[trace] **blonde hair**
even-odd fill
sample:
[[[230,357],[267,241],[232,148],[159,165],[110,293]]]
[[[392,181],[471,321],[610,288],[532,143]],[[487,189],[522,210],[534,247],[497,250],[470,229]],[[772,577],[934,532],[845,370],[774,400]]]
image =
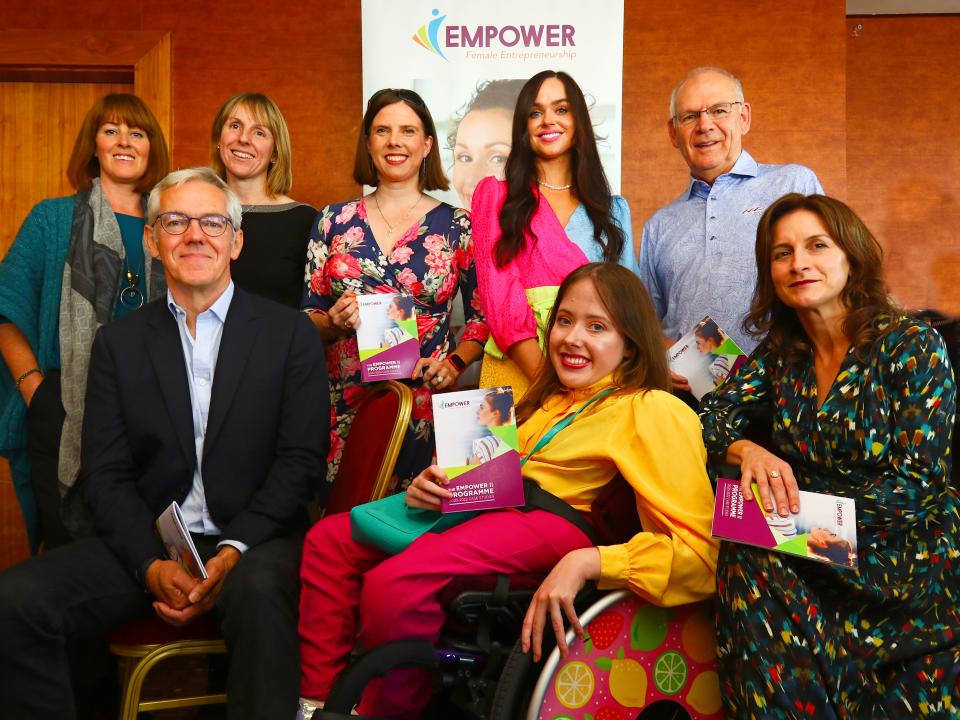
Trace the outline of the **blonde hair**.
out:
[[[219,141],[224,125],[238,107],[242,106],[247,109],[256,121],[265,125],[272,135],[274,143],[274,156],[267,171],[267,189],[271,196],[285,195],[291,191],[293,183],[292,162],[292,147],[288,128],[283,115],[276,103],[268,96],[262,93],[244,92],[229,98],[219,110],[213,122],[211,133],[210,162],[213,169],[220,177],[226,179],[226,169],[219,151]]]

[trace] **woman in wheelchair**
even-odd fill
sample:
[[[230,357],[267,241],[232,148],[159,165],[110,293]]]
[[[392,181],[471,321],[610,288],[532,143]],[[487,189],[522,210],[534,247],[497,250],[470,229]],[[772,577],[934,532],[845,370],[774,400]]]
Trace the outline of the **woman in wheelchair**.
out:
[[[613,264],[592,263],[576,270],[561,284],[548,327],[547,362],[517,410],[523,477],[581,511],[586,511],[603,486],[620,473],[632,487],[644,529],[623,545],[596,547],[572,521],[542,509],[488,511],[440,534],[426,533],[394,557],[353,541],[347,513],[324,518],[310,530],[304,547],[300,625],[304,715],[324,701],[359,639],[366,649],[400,638],[421,638],[435,643],[445,618],[437,595],[455,576],[528,573],[547,575],[526,613],[522,645],[539,657],[545,625],[553,627],[561,652],[565,652],[564,619],[582,634],[573,607],[573,596],[590,580],[605,588],[627,588],[659,606],[685,604],[711,596],[715,590],[716,545],[710,535],[713,495],[705,470],[705,452],[696,415],[669,392],[669,376],[654,309],[640,281],[630,271]],[[359,706],[361,714],[377,717],[416,718],[430,697],[429,676],[422,670],[396,670],[368,687]],[[406,491],[408,506],[435,509],[448,494],[444,472],[434,465],[421,473]],[[550,432],[564,417],[575,418],[555,433]]]
[[[766,513],[800,510],[797,489],[855,498],[859,571],[727,543],[722,544],[718,575],[719,596],[718,659],[722,693],[730,718],[956,718],[960,704],[957,681],[960,670],[960,585],[957,569],[960,552],[960,501],[949,483],[956,391],[944,342],[927,324],[906,317],[887,297],[879,243],[845,204],[823,196],[790,194],[771,205],[759,223],[756,246],[758,283],[746,326],[765,339],[739,371],[704,401],[701,417],[709,453],[739,466],[745,497],[751,499],[750,484],[756,482]],[[767,405],[773,412],[772,452],[743,438],[745,416],[734,409]]]

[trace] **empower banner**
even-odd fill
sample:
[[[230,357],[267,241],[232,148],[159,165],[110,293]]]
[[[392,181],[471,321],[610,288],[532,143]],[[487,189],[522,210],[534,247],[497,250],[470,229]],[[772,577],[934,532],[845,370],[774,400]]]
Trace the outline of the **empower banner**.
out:
[[[577,81],[587,97],[601,155],[613,192],[619,192],[621,169],[621,125],[623,45],[623,0],[555,0],[550,3],[532,3],[503,0],[440,3],[435,0],[362,0],[363,102],[382,87],[412,88],[424,98],[437,124],[444,166],[455,188],[447,193],[432,193],[440,199],[469,208],[473,188],[482,177],[501,174],[510,146],[510,126],[517,93],[525,80],[543,69],[565,70]]]

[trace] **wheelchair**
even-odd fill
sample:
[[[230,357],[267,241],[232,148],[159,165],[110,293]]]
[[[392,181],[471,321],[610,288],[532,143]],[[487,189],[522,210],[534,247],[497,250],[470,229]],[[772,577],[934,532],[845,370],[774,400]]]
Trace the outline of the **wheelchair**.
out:
[[[396,668],[414,666],[434,671],[433,695],[423,714],[424,720],[639,720],[722,720],[723,714],[717,672],[714,615],[711,601],[670,608],[657,607],[626,591],[602,592],[588,586],[578,596],[574,604],[588,637],[581,640],[568,631],[569,656],[561,659],[548,628],[541,662],[533,663],[532,656],[521,652],[518,639],[523,618],[542,577],[524,575],[457,578],[445,590],[440,600],[447,610],[447,620],[436,646],[424,640],[400,640],[384,644],[360,656],[341,676],[327,699],[326,708],[314,714],[314,720],[347,720],[368,682]],[[640,529],[631,489],[621,478],[612,481],[594,504],[591,513],[597,544],[620,542]]]

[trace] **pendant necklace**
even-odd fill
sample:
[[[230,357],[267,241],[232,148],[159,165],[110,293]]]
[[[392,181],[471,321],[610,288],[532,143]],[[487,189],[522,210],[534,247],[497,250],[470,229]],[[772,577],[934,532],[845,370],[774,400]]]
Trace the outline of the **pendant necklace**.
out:
[[[388,236],[392,236],[396,226],[389,223],[381,209],[379,204],[376,191],[373,196],[377,210],[388,229]],[[419,204],[423,197],[424,193],[421,191],[416,201],[404,214],[397,223],[397,226],[401,224]]]
[[[142,267],[140,273],[134,274],[129,266],[129,260],[125,257],[127,287],[122,288],[119,294],[120,303],[126,307],[133,309],[140,308],[144,303],[144,297],[137,284],[143,271]]]

